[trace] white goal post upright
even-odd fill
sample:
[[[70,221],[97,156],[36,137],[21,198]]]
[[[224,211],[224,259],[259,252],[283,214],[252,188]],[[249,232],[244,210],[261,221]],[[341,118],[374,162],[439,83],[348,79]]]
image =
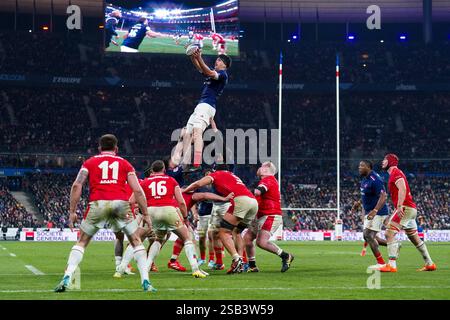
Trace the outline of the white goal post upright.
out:
[[[336,170],[337,177],[336,178],[336,193],[337,191],[336,200],[336,208],[318,208],[296,207],[286,207],[281,209],[284,211],[336,211],[335,228],[335,240],[342,241],[343,227],[341,217],[340,194],[340,118],[339,93],[340,89],[339,84],[339,55],[336,53]],[[282,118],[282,52],[280,52],[279,83],[279,96],[278,117],[279,121],[278,126],[279,130],[278,135],[278,178],[280,190],[281,192],[281,180],[282,176],[281,169],[281,152],[282,144],[281,145]]]
[[[281,145],[282,137],[282,72],[283,56],[281,51],[280,50],[279,72],[279,97],[278,124],[278,173],[279,189],[281,193],[281,177],[282,179],[281,170],[281,153],[282,143]]]
[[[336,201],[337,215],[335,223],[335,236],[337,240],[342,240],[342,221],[340,218],[340,174],[340,110],[339,91],[340,93],[339,80],[340,76],[339,71],[339,55],[337,52],[336,57],[336,166],[337,172],[336,170],[337,178],[336,180],[337,184],[337,197]]]
[[[213,33],[216,33],[215,23],[214,16],[213,8],[211,8],[210,12],[210,16],[211,28]]]

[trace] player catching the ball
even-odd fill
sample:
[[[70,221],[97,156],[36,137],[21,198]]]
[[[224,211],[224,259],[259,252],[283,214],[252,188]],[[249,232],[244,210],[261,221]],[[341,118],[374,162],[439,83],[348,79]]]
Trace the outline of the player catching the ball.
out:
[[[192,62],[196,69],[206,77],[203,87],[200,99],[193,113],[189,118],[183,138],[183,151],[184,155],[183,162],[186,166],[191,163],[191,156],[190,147],[193,139],[194,147],[194,160],[193,165],[195,170],[200,168],[202,161],[203,139],[203,132],[212,122],[216,112],[216,106],[217,98],[222,95],[224,89],[228,82],[228,76],[227,71],[231,64],[231,59],[226,55],[219,55],[215,62],[214,68],[208,67],[204,61],[200,49],[196,49],[190,56]]]

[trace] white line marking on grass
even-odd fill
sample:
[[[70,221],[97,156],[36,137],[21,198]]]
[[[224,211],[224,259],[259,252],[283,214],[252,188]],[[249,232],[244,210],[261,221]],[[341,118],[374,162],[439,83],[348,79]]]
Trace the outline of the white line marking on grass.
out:
[[[10,253],[8,254],[12,257],[16,257],[16,254],[12,253]]]
[[[25,267],[35,275],[45,275],[44,273],[33,266],[31,265],[25,265]]]
[[[315,289],[338,290],[359,290],[363,289],[368,290],[366,286],[354,287],[331,287],[313,287],[283,288],[277,287],[255,288],[185,288],[162,288],[157,290],[161,292],[166,291],[246,291],[275,290],[292,291],[311,290]],[[450,286],[382,286],[381,289],[450,289]],[[102,292],[106,293],[111,292],[142,292],[142,289],[116,289],[112,288],[110,289],[97,289],[77,290],[73,290],[73,292]],[[53,292],[53,290],[0,290],[0,293],[46,293]]]

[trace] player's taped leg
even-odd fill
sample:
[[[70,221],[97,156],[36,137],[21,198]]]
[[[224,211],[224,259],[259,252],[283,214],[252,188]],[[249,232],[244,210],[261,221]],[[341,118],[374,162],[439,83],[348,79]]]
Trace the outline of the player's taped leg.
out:
[[[222,219],[220,223],[220,228],[226,229],[230,231],[231,232],[234,228],[238,227],[230,223],[224,219]]]
[[[185,252],[187,258],[191,266],[192,273],[193,272],[195,272],[199,270],[197,259],[195,258],[196,256],[195,247],[192,241],[190,240],[188,240],[184,242]]]

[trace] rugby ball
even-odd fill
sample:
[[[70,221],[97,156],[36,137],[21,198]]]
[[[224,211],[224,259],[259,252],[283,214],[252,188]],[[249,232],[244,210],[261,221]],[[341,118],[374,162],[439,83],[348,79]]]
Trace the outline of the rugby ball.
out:
[[[199,49],[199,45],[195,44],[190,44],[186,49],[186,55],[190,56],[196,51]]]

